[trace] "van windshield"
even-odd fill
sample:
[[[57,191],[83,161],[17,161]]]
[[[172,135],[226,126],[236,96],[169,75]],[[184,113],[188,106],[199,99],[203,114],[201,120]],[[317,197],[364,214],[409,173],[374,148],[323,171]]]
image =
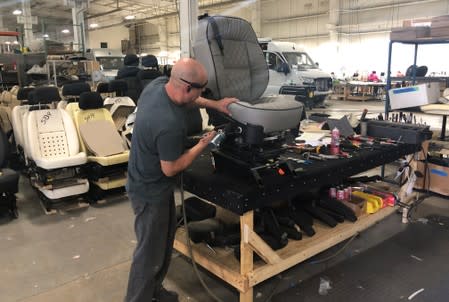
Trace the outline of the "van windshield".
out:
[[[121,57],[97,57],[98,62],[99,62],[103,69],[104,70],[118,69],[122,67],[123,65],[123,58]]]
[[[298,69],[308,69],[317,68],[317,67],[313,61],[306,52],[283,52],[283,54],[287,60],[289,65],[292,66],[297,66]]]

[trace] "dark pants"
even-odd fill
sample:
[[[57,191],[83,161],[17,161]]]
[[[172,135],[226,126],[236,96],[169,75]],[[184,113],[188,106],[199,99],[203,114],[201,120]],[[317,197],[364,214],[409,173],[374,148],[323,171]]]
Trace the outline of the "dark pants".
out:
[[[137,241],[137,245],[133,255],[132,263],[129,276],[127,294],[125,298],[125,302],[149,302],[155,294],[161,288],[163,280],[167,272],[172,254],[174,237],[176,229],[176,219],[174,197],[173,192],[164,200],[159,200],[155,202],[135,202],[131,201],[135,216],[135,230]]]

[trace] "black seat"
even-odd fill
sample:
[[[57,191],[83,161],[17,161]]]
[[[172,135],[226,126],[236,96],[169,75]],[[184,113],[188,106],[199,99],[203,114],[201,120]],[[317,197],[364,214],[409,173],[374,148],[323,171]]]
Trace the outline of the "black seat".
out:
[[[140,94],[147,85],[152,81],[158,77],[164,75],[160,72],[157,58],[153,55],[148,55],[142,58],[142,65],[144,69],[140,70],[137,75],[137,79],[138,77],[140,84],[140,88],[139,95],[140,97]]]
[[[1,171],[0,180],[0,211],[2,212],[7,211],[12,218],[18,218],[18,213],[16,203],[16,198],[15,194],[18,192],[18,188],[19,174],[15,171],[11,169],[6,168],[7,162],[9,155],[9,144],[3,131],[0,130],[0,167]]]

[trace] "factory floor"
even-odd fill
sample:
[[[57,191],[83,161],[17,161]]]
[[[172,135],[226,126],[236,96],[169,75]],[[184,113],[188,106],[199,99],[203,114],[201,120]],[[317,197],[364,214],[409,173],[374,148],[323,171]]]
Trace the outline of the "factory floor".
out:
[[[136,243],[133,231],[133,216],[129,202],[126,198],[84,208],[68,211],[60,211],[53,215],[45,215],[36,193],[30,187],[28,180],[22,177],[18,196],[19,218],[15,220],[0,216],[0,301],[5,302],[19,301],[24,302],[104,302],[122,302],[126,288],[131,256]],[[342,245],[337,246],[316,256],[316,260],[330,257],[330,261],[318,264],[307,262],[296,266],[258,285],[254,291],[254,301],[269,301],[272,295],[283,291],[364,250],[376,245],[402,231],[407,225],[401,223],[400,214],[393,214],[374,226],[363,232],[340,253]],[[202,288],[188,260],[179,254],[174,253],[168,275],[164,283],[167,288],[177,291],[180,296],[180,301],[213,301]],[[330,112],[336,117],[348,111],[358,116],[365,107],[375,115],[383,110],[383,104],[379,102],[356,102],[328,101],[329,107],[314,110],[318,112]],[[449,200],[441,197],[432,195],[424,200],[413,217],[417,219],[433,213],[449,217]],[[238,301],[238,292],[223,282],[203,270],[199,271],[212,291],[224,302]],[[436,118],[426,122],[437,128],[441,127]],[[417,220],[412,223],[424,223],[425,220]],[[316,284],[317,291],[320,284]]]

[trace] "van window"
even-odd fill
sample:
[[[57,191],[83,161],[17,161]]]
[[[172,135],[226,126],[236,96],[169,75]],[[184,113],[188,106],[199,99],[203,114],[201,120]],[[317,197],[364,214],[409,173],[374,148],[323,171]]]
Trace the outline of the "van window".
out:
[[[107,70],[112,69],[118,69],[122,67],[123,65],[123,58],[121,57],[97,57],[98,62],[99,60],[100,65],[102,65],[103,69]]]
[[[297,65],[299,69],[300,68],[307,69],[313,68],[316,68],[316,65],[308,55],[307,53],[303,52],[283,52],[284,57],[286,58],[290,66]]]
[[[281,67],[282,61],[280,57],[276,54],[275,53],[267,52],[266,55],[266,59],[269,69],[277,70]]]

